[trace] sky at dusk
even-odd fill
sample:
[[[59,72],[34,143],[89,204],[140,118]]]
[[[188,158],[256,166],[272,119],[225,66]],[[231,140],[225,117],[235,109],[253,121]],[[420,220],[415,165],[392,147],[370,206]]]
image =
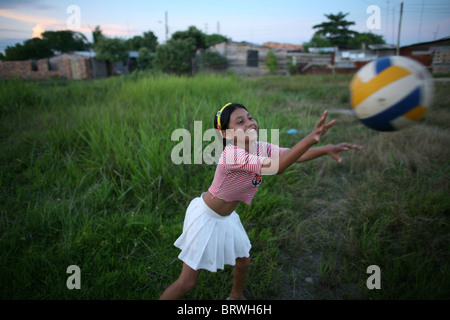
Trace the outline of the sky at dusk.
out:
[[[327,20],[323,14],[349,13],[345,19],[356,23],[350,28],[359,32],[371,32],[383,36],[387,43],[396,44],[400,12],[400,0],[347,0],[343,1],[329,0],[220,0],[185,0],[147,1],[131,0],[123,1],[107,0],[18,0],[10,1],[0,0],[0,52],[8,46],[39,35],[42,31],[70,29],[84,34],[92,42],[92,31],[98,24],[106,36],[111,37],[129,38],[151,30],[158,38],[159,43],[165,43],[165,12],[167,12],[169,37],[173,32],[185,30],[190,26],[194,26],[208,34],[219,33],[235,41],[244,41],[260,44],[269,41],[297,44],[309,41],[315,31],[312,27]],[[450,36],[450,0],[403,0],[404,4],[400,45],[430,41]],[[374,20],[375,11],[368,11],[369,7],[374,5],[379,8],[379,20]],[[376,29],[368,29],[368,19],[371,24]],[[80,19],[74,20],[74,13]],[[78,20],[80,25],[73,25]]]

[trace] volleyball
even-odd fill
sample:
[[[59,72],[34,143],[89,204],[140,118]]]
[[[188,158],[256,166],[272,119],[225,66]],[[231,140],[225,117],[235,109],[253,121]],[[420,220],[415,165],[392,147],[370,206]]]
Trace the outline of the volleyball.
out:
[[[423,118],[431,106],[434,92],[433,80],[427,69],[417,61],[401,56],[389,56],[372,61],[361,68],[354,76],[350,84],[350,105],[355,116],[366,126],[377,131],[395,131],[416,123]]]

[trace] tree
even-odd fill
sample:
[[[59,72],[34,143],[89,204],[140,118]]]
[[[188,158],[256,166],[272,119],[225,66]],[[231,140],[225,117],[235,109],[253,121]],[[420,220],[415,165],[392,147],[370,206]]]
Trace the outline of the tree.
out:
[[[147,48],[152,52],[155,52],[158,44],[157,37],[152,31],[148,31],[143,33],[143,40],[144,38],[143,46]]]
[[[278,61],[273,51],[269,50],[267,54],[267,58],[265,64],[265,65],[271,74],[277,71],[278,69]]]
[[[4,60],[14,61],[19,60],[37,59],[41,59],[50,57],[54,55],[49,43],[45,40],[38,38],[27,39],[23,44],[17,43],[14,47],[9,46],[5,49],[5,53]]]
[[[98,27],[97,25],[92,33],[93,38],[93,42],[94,46],[103,39],[106,37],[102,34],[102,29],[101,31],[99,24]]]
[[[223,70],[227,68],[228,63],[226,58],[221,55],[217,52],[209,51],[203,51],[203,52],[195,57],[195,63],[199,68],[201,70]]]
[[[187,31],[178,31],[172,34],[171,38],[166,44],[158,46],[155,53],[154,66],[164,71],[179,74],[191,72],[193,62],[194,62],[204,67],[221,68],[226,64],[226,59],[217,54],[208,54],[202,51],[209,46],[222,41],[228,40],[226,37],[216,34],[208,36],[194,26],[190,26]],[[196,54],[200,49],[201,53],[196,57]]]
[[[323,38],[329,41],[333,46],[337,46],[341,48],[346,48],[349,42],[358,32],[349,29],[348,27],[356,23],[352,21],[343,20],[349,13],[345,14],[341,12],[337,14],[325,14],[325,16],[329,21],[313,26],[313,29],[318,29],[317,34]]]
[[[209,47],[215,44],[230,40],[228,38],[222,35],[218,34],[212,34],[210,35],[206,35],[205,38],[205,47]]]
[[[150,69],[152,66],[153,58],[153,54],[150,50],[150,49],[144,46],[138,50],[139,55],[137,60],[140,69]]]
[[[61,31],[46,31],[41,34],[43,40],[48,42],[52,50],[64,53],[74,51],[82,51],[88,49],[88,41],[86,37],[82,33],[69,30],[65,30]]]
[[[206,48],[206,35],[194,26],[190,26],[187,31],[178,31],[173,34],[170,40],[168,40],[166,44],[158,46],[156,51],[154,63],[156,67],[164,71],[178,74],[187,73],[191,71],[193,59],[197,50],[202,50]]]
[[[165,72],[180,74],[189,72],[191,69],[191,63],[193,56],[193,52],[195,52],[195,43],[193,39],[175,39],[171,38],[173,39],[168,40],[166,44],[158,46],[156,51],[154,63],[156,67],[160,69]]]
[[[361,48],[363,43],[367,46],[367,45],[374,44],[385,44],[385,41],[381,35],[376,35],[372,33],[357,33],[354,38],[350,39],[349,44],[350,47],[357,49],[357,48]]]
[[[138,50],[144,47],[149,49],[151,53],[152,52],[156,52],[157,42],[157,38],[152,31],[148,31],[143,33],[143,36],[135,36],[132,38],[127,40],[127,45],[130,50]]]
[[[190,26],[187,31],[178,31],[173,34],[171,38],[171,39],[176,40],[186,40],[191,39],[193,43],[193,52],[194,54],[196,50],[200,49],[204,49],[207,47],[206,44],[206,36],[203,32],[199,30],[194,26]]]
[[[125,43],[123,40],[116,38],[104,38],[95,45],[96,59],[99,60],[113,62],[124,61],[128,59],[128,51]]]
[[[34,38],[26,40],[23,44],[17,43],[14,47],[8,46],[5,50],[4,60],[9,60],[11,61],[16,60],[39,59],[47,58],[53,56],[57,52],[65,52],[86,50],[88,47],[88,43],[86,37],[81,33],[69,30],[62,31],[46,31],[41,34],[43,38]]]
[[[128,50],[125,41],[117,38],[103,38],[95,44],[94,48],[96,53],[96,59],[102,61],[106,61],[108,66],[108,73],[109,75],[113,74],[113,62],[126,61],[128,60],[129,56]]]
[[[327,39],[323,38],[317,31],[313,36],[311,40],[308,42],[304,42],[302,45],[305,51],[309,51],[307,50],[311,47],[331,47],[333,46],[331,42]]]

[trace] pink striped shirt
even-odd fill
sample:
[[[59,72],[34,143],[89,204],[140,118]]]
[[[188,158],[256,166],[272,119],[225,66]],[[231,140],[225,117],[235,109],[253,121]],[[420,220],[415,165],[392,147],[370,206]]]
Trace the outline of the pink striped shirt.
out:
[[[288,149],[266,142],[255,142],[253,155],[242,149],[230,144],[226,146],[219,160],[213,181],[208,191],[214,196],[227,202],[240,201],[250,205],[255,194],[262,180],[261,172],[262,164],[267,157],[274,158]]]

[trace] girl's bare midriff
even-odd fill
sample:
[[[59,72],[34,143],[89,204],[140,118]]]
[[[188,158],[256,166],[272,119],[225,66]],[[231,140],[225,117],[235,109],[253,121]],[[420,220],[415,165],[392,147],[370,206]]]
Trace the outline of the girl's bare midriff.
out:
[[[239,201],[227,202],[219,198],[215,197],[214,197],[209,191],[204,194],[203,195],[203,200],[209,208],[210,208],[217,213],[222,216],[227,216],[229,215],[235,210],[239,203]]]

